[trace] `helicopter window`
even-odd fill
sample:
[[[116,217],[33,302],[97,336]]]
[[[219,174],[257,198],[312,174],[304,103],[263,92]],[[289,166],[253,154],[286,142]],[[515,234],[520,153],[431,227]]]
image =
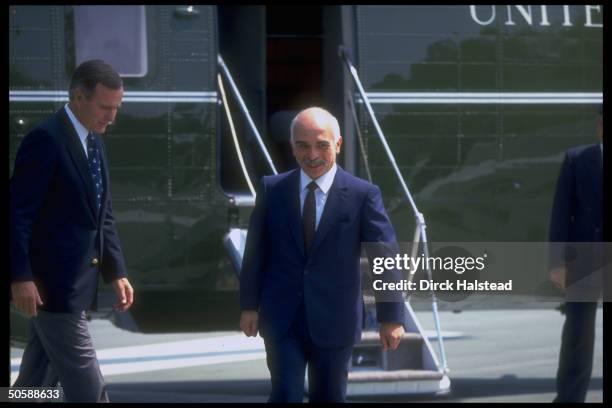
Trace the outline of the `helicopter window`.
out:
[[[144,77],[147,73],[147,52],[145,6],[74,6],[74,23],[76,62],[77,66],[84,61],[92,59],[101,59],[112,65],[122,77]]]

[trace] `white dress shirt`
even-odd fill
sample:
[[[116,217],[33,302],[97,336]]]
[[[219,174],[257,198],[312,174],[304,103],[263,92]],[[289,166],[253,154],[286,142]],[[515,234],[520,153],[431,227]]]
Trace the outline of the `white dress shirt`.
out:
[[[89,132],[78,120],[74,114],[69,107],[68,102],[65,106],[65,110],[79,138],[83,147],[86,157],[88,157],[87,148],[87,137]]]
[[[337,171],[337,165],[334,163],[332,167],[324,174],[317,179],[315,181],[318,187],[315,191],[316,217],[315,230],[317,229],[329,194],[330,189]],[[303,213],[303,209],[306,196],[308,192],[308,185],[312,180],[301,168],[300,173],[300,202],[301,204],[300,209],[302,215]]]

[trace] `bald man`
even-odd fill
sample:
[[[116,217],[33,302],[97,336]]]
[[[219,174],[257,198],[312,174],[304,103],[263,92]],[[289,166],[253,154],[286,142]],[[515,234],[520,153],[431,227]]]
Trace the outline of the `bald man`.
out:
[[[255,208],[251,216],[240,280],[241,329],[248,336],[256,336],[259,330],[264,340],[272,384],[269,402],[303,402],[306,366],[308,370],[310,402],[341,402],[345,400],[350,356],[354,345],[361,337],[363,306],[360,271],[361,242],[396,243],[395,233],[383,206],[379,188],[346,172],[335,163],[343,142],[337,120],[324,109],[313,107],[300,112],[293,120],[290,128],[292,150],[300,168],[274,176],[264,177],[258,187]],[[377,301],[376,307],[383,349],[396,349],[404,332],[403,326],[405,305],[400,301]]]

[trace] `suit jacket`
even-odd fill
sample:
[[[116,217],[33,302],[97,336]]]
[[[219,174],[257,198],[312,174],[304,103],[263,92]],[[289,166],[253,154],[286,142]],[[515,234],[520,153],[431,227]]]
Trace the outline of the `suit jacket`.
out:
[[[97,289],[100,271],[106,283],[127,275],[124,260],[112,212],[108,169],[103,141],[99,135],[94,135],[102,156],[104,192],[101,208],[97,211],[94,193],[94,186],[86,155],[77,134],[63,107],[53,116],[26,135],[17,152],[13,175],[10,181],[10,237],[11,243],[10,270],[12,282],[34,280],[44,303],[41,309],[53,312],[74,312],[96,307]]]
[[[601,242],[603,238],[602,225],[603,199],[603,176],[601,147],[597,144],[582,146],[571,149],[566,153],[558,180],[552,209],[549,236],[550,242],[555,243],[579,242],[586,243]],[[553,267],[560,266],[570,261],[567,267],[568,285],[579,280],[601,266],[601,249],[598,245],[577,244],[573,250],[578,252],[573,255],[567,253],[564,245],[551,245],[551,263]]]
[[[263,337],[280,338],[287,332],[303,300],[311,339],[320,347],[344,347],[360,340],[362,324],[363,304],[360,267],[361,242],[396,242],[395,233],[383,206],[379,188],[346,172],[338,166],[309,254],[305,254],[300,206],[300,168],[274,176],[264,177],[258,188],[255,208],[251,216],[240,280],[240,301],[242,310],[259,310],[259,330]],[[404,305],[400,297],[398,302],[377,302],[377,317],[380,322],[404,323]]]

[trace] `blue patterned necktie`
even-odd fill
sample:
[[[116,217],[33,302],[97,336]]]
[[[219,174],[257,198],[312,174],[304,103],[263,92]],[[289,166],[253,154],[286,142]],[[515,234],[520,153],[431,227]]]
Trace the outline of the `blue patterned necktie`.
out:
[[[306,253],[308,253],[315,236],[316,222],[316,208],[315,191],[318,187],[316,182],[312,181],[307,185],[308,191],[305,200],[303,208],[302,221],[303,225],[304,239]]]
[[[95,142],[93,134],[89,133],[87,137],[87,142],[88,158],[89,166],[92,176],[94,184],[96,198],[97,208],[99,212],[102,200],[103,192],[103,188],[101,168],[101,159],[100,152],[96,143]]]

